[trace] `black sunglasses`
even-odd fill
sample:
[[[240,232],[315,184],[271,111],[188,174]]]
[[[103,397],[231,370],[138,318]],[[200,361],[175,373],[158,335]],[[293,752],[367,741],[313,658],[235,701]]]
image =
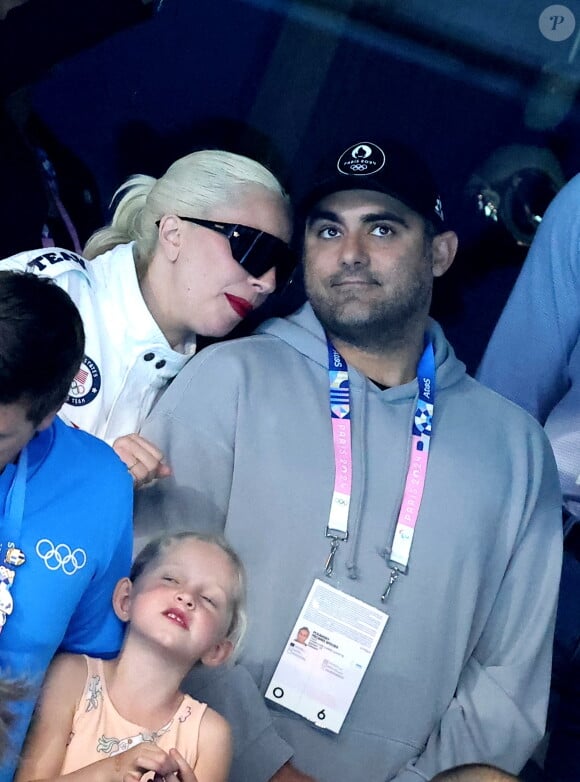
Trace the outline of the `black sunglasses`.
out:
[[[276,276],[276,291],[282,290],[289,280],[296,265],[295,256],[286,243],[280,239],[267,233],[254,228],[239,224],[212,221],[184,216],[178,216],[181,219],[209,229],[224,235],[229,241],[232,256],[252,277],[259,278],[274,267]]]

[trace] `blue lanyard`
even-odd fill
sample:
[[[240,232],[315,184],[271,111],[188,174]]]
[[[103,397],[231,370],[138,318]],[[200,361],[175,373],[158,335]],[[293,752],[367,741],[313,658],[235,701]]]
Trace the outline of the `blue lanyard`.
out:
[[[24,509],[27,483],[28,463],[28,449],[26,446],[21,452],[18,459],[15,474],[12,481],[7,495],[4,515],[13,531],[10,535],[16,539],[20,538],[22,524],[24,513]]]
[[[340,542],[348,538],[348,518],[352,486],[352,463],[350,417],[350,385],[347,363],[328,340],[329,382],[329,391],[330,411],[333,440],[335,468],[335,481],[326,532],[326,536],[332,539],[330,556],[326,566],[327,575],[331,573],[332,560]]]

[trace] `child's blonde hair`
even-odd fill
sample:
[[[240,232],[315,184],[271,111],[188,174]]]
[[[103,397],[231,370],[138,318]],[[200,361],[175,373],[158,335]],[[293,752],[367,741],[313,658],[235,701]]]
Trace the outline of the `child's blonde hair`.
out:
[[[232,643],[233,651],[229,659],[233,660],[239,651],[247,626],[246,599],[246,578],[245,569],[239,556],[227,541],[223,535],[189,531],[184,531],[173,534],[157,537],[149,542],[138,554],[133,563],[129,577],[133,583],[171,547],[185,540],[192,539],[211,544],[220,548],[228,557],[231,563],[235,574],[234,589],[230,596],[232,615],[226,638]]]

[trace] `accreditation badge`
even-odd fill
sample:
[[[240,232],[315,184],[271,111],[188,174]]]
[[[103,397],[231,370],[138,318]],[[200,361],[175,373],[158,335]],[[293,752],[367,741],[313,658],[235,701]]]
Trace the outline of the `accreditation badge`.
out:
[[[267,699],[300,715],[320,727],[335,733],[339,733],[388,620],[387,614],[339,590],[316,578],[291,633],[266,692]]]

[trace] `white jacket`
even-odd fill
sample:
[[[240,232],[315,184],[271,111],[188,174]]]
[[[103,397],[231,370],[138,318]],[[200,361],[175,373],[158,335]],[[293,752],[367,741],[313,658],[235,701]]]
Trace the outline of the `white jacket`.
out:
[[[55,248],[42,249],[25,252],[0,261],[0,270],[10,269],[33,272],[50,278],[71,296],[82,316],[86,337],[86,356],[70,388],[68,399],[58,414],[66,423],[89,432],[111,443],[117,436],[138,432],[157,397],[195,352],[195,341],[189,347],[186,355],[172,350],[144,302],[136,275],[131,244],[124,244],[89,261],[71,251]]]

